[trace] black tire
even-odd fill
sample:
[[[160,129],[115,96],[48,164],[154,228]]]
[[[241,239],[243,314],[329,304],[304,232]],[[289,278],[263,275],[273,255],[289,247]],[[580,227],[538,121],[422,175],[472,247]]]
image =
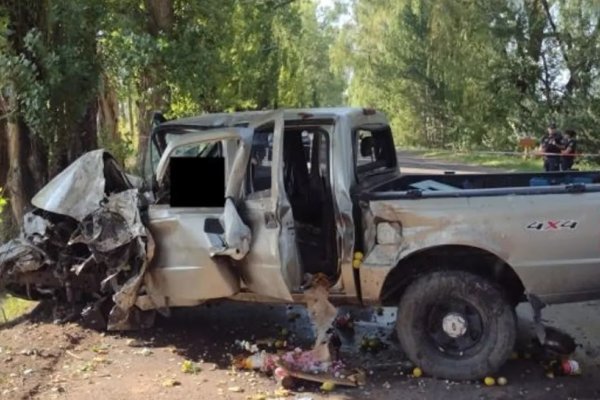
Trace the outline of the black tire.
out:
[[[421,368],[425,373],[438,378],[457,380],[478,379],[497,371],[506,361],[513,350],[516,338],[517,325],[515,311],[501,289],[484,278],[464,271],[441,271],[427,274],[415,280],[405,291],[400,301],[396,326],[398,337],[403,349],[411,361]]]

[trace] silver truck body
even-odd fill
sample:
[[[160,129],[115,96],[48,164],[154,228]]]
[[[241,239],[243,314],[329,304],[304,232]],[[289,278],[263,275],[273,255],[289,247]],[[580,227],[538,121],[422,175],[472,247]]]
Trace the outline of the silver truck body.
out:
[[[145,159],[143,186],[124,173],[110,155],[101,149],[84,155],[42,189],[31,201],[37,208],[25,217],[21,236],[0,247],[0,285],[20,297],[65,299],[68,303],[93,302],[81,314],[98,326],[122,330],[146,325],[145,318],[157,311],[167,315],[170,307],[193,306],[214,299],[277,302],[305,302],[304,288],[316,273],[329,279],[331,301],[398,306],[397,334],[408,358],[432,375],[448,379],[476,379],[496,371],[510,355],[516,339],[515,305],[526,300],[533,306],[540,344],[548,345],[539,313],[544,304],[600,298],[600,215],[596,209],[600,198],[600,172],[445,175],[402,175],[398,168],[391,130],[384,115],[368,108],[325,108],[208,115],[159,123],[154,129]],[[215,202],[203,203],[213,192],[224,191]],[[103,308],[106,303],[113,305],[106,319]]]

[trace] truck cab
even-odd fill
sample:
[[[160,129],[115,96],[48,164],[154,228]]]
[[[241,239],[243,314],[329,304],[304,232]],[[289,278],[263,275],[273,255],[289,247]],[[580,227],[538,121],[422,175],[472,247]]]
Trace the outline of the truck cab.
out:
[[[363,236],[355,234],[362,224],[356,219],[357,205],[353,196],[358,188],[374,184],[399,174],[390,126],[384,115],[377,111],[359,108],[332,108],[328,109],[301,109],[209,115],[160,123],[154,128],[145,159],[145,180],[151,184],[153,200],[148,210],[150,232],[157,238],[157,251],[149,269],[149,278],[157,292],[164,296],[164,303],[173,306],[195,305],[212,298],[234,297],[300,302],[306,274],[324,273],[331,281],[331,295],[355,302],[360,285],[352,265],[355,246]],[[247,248],[235,248],[243,231],[247,237]],[[216,197],[222,201],[204,205],[203,199]],[[219,168],[224,171],[215,182],[214,176]],[[207,165],[215,165],[215,170],[206,170]],[[206,164],[206,158],[213,158],[213,164]],[[185,199],[173,199],[174,194]]]

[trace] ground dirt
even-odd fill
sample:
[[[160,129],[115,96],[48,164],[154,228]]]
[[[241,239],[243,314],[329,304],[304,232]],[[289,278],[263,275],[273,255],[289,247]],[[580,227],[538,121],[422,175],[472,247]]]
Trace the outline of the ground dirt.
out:
[[[158,320],[154,328],[145,331],[124,333],[104,333],[85,329],[76,324],[54,324],[49,313],[43,313],[14,325],[0,328],[0,399],[51,399],[88,400],[94,397],[105,400],[118,399],[255,399],[268,398],[353,400],[362,399],[600,399],[600,301],[547,307],[543,315],[547,322],[570,333],[580,345],[572,357],[581,363],[583,375],[549,378],[540,364],[525,357],[509,361],[494,377],[507,377],[508,385],[487,387],[481,382],[450,382],[425,376],[420,378],[411,377],[394,335],[395,308],[387,308],[382,311],[362,308],[343,308],[340,313],[351,312],[356,319],[354,332],[343,335],[342,358],[351,366],[363,368],[367,374],[367,385],[360,388],[337,388],[330,393],[321,392],[318,384],[301,383],[289,394],[277,392],[278,386],[274,379],[258,373],[231,370],[231,358],[242,352],[235,344],[236,340],[259,341],[263,339],[282,340],[285,333],[290,349],[298,346],[310,348],[313,338],[310,322],[303,307],[281,305],[247,304],[224,301],[186,310],[175,310],[171,318]],[[482,169],[423,159],[411,153],[399,153],[400,167],[407,173],[438,173],[442,170],[451,170],[457,173],[490,172]],[[520,306],[521,343],[531,340],[530,315],[526,307]],[[359,349],[364,336],[380,338],[386,347],[375,353],[365,353]],[[194,373],[184,373],[181,366],[187,360],[199,369]]]
[[[87,399],[95,395],[105,399],[238,399],[285,398],[274,379],[254,372],[232,370],[230,358],[243,352],[234,344],[236,340],[282,339],[286,333],[289,348],[296,346],[309,347],[313,339],[309,320],[302,306],[273,305],[221,302],[196,308],[176,311],[169,319],[159,319],[155,327],[146,331],[125,333],[104,333],[86,329],[74,323],[60,325],[52,323],[48,315],[25,321],[13,327],[0,330],[0,399]],[[336,388],[332,393],[321,393],[318,384],[301,383],[286,397],[292,399],[436,399],[440,398],[483,399],[600,399],[600,371],[596,360],[600,345],[600,330],[599,303],[583,303],[549,308],[546,314],[552,325],[562,327],[576,338],[580,346],[574,356],[582,365],[583,375],[549,379],[540,365],[532,360],[523,358],[509,361],[496,376],[505,376],[509,383],[505,386],[487,387],[480,382],[452,382],[426,377],[412,378],[404,366],[406,362],[397,346],[393,330],[395,308],[386,308],[381,315],[372,309],[346,308],[340,312],[350,312],[357,319],[353,334],[343,335],[342,356],[348,364],[365,369],[368,377],[366,386],[359,388]],[[374,354],[361,351],[359,346],[364,336],[381,338],[386,347]],[[187,360],[199,369],[194,373],[182,372],[182,363]]]

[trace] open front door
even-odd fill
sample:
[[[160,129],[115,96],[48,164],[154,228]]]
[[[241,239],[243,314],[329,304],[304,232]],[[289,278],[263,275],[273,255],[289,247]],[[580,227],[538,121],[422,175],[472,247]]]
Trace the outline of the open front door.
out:
[[[284,119],[282,110],[269,114],[251,126],[254,131],[249,165],[245,183],[245,198],[243,208],[243,214],[252,231],[252,241],[247,256],[239,262],[243,280],[248,289],[257,294],[277,299],[292,301],[291,290],[300,287],[302,272],[297,252],[294,221],[291,208],[286,194],[283,179],[283,141]]]

